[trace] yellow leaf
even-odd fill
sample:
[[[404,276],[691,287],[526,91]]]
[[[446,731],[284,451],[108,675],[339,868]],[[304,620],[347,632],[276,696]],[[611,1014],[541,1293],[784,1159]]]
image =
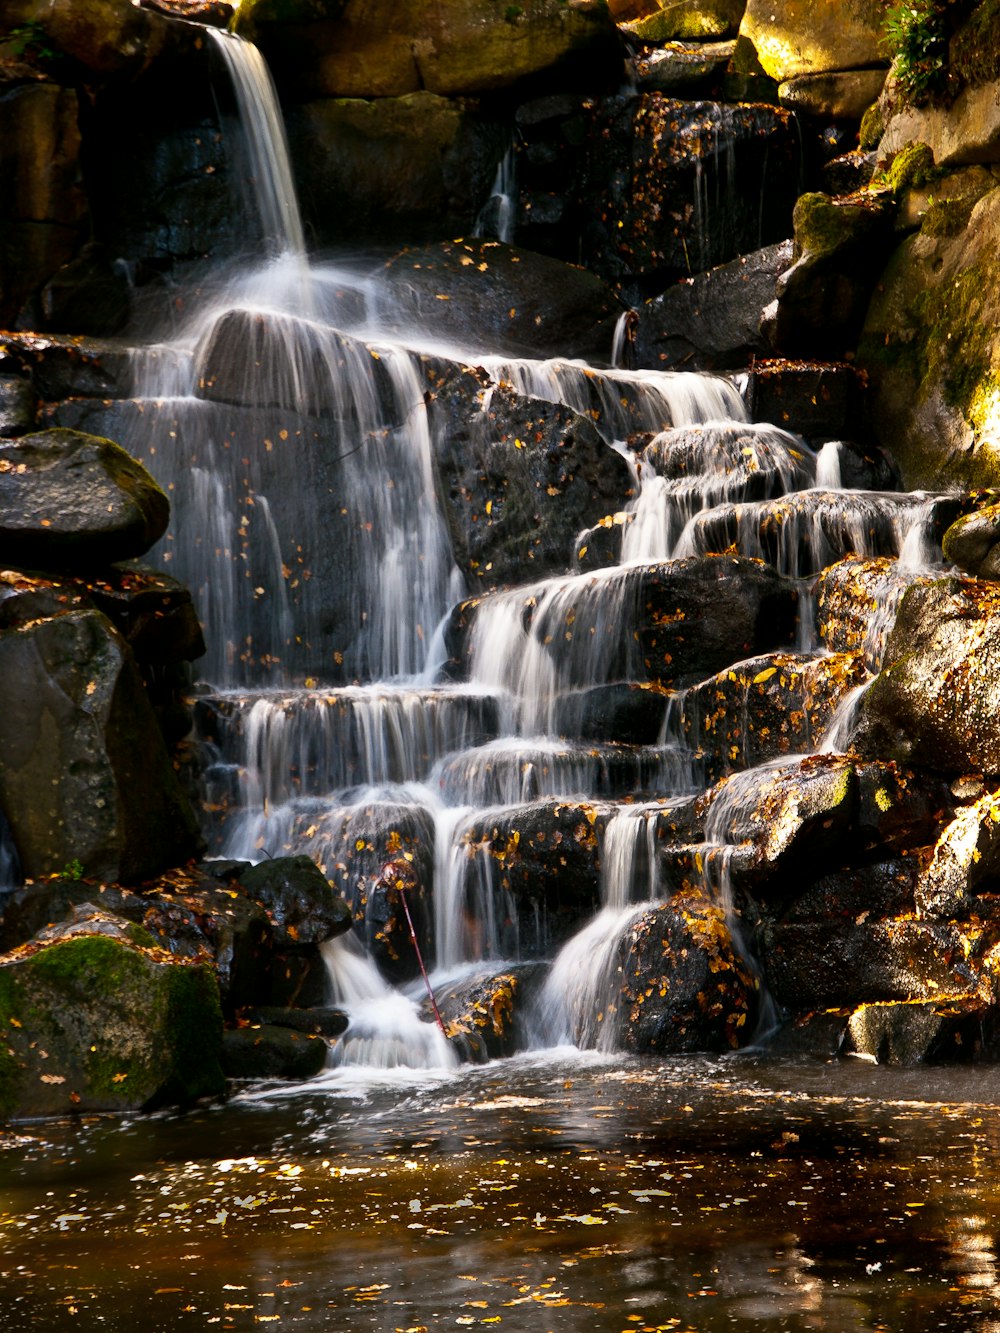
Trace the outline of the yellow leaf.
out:
[[[764,682],[776,674],[777,667],[770,667],[757,674],[753,679],[753,683],[756,684]]]

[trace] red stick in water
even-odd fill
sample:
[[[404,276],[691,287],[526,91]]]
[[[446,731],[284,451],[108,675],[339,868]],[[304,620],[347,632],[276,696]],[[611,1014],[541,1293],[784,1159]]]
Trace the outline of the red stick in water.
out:
[[[396,885],[402,903],[415,953],[437,1023],[446,1039],[448,1035],[441,1015],[438,1008],[431,984],[425,967],[411,915],[406,895],[406,886],[398,879]]]

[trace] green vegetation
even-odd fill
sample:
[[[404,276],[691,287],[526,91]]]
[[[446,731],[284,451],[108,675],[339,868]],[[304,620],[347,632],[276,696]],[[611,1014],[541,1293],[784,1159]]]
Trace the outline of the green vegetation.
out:
[[[1000,79],[1000,0],[982,0],[956,33],[950,49],[951,73],[967,85],[978,85]]]
[[[83,878],[84,868],[81,862],[78,858],[74,858],[66,864],[61,872],[59,877],[65,881],[70,882],[80,882]]]
[[[41,61],[50,61],[56,59],[59,53],[50,45],[44,29],[37,23],[29,23],[14,28],[4,37],[0,39],[0,44],[8,49],[13,56]]]
[[[884,42],[894,59],[894,73],[908,100],[915,105],[921,105],[946,92],[948,79],[949,0],[898,0],[889,7],[886,16]]]
[[[895,197],[911,188],[925,185],[939,177],[941,173],[935,166],[933,152],[926,143],[913,143],[908,145],[895,156],[886,170],[877,174],[872,181],[872,186],[888,188]]]

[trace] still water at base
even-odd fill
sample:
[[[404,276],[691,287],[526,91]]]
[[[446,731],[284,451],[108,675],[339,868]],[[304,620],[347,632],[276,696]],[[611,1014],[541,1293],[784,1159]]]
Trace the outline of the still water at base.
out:
[[[835,1333],[1000,1333],[1000,1120],[1000,1074],[988,1069],[896,1070],[859,1064],[799,1064],[756,1057],[651,1062],[563,1052],[444,1074],[364,1076],[341,1069],[298,1089],[248,1091],[225,1108],[122,1122],[101,1119],[27,1127],[0,1140],[0,1305],[5,1333],[29,1329],[279,1328],[382,1331],[494,1327],[531,1333],[756,1330]]]

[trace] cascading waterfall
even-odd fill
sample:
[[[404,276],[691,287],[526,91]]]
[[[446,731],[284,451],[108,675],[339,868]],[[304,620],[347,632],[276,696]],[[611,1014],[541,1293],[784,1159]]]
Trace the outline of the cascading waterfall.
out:
[[[785,430],[750,423],[736,385],[712,376],[594,368],[570,361],[478,360],[492,381],[586,414],[631,466],[638,494],[616,519],[622,535],[619,562],[498,591],[481,598],[468,640],[466,684],[443,682],[440,622],[464,594],[439,497],[420,346],[389,342],[371,324],[371,283],[346,270],[308,265],[273,90],[252,47],[216,36],[239,92],[268,260],[259,270],[219,284],[174,339],[137,357],[134,450],[172,493],[175,518],[159,557],[199,598],[211,652],[197,709],[214,851],[229,858],[306,850],[350,895],[354,849],[376,862],[400,854],[403,827],[433,886],[431,945],[439,976],[513,963],[529,944],[505,858],[538,810],[570,811],[595,848],[601,876],[597,916],[565,942],[549,971],[535,1023],[538,1041],[614,1046],[614,978],[623,939],[636,916],[667,897],[657,833],[665,799],[701,790],[705,774],[663,692],[645,694],[664,719],[658,744],[626,744],[597,739],[583,727],[585,702],[597,690],[646,681],[635,625],[643,568],[680,557],[737,550],[801,580],[846,554],[899,556],[929,527],[925,498],[839,491],[838,453],[828,446],[818,457]],[[449,1066],[455,1052],[413,997],[391,988],[355,934],[325,945],[332,990],[352,1024],[333,1055],[342,1064]],[[705,861],[725,867],[731,855],[720,798],[705,836]],[[739,929],[725,873],[705,883],[723,904],[739,944]],[[540,917],[529,933],[544,943],[552,924]],[[293,485],[310,505],[289,502]],[[809,629],[807,652],[823,652]]]

